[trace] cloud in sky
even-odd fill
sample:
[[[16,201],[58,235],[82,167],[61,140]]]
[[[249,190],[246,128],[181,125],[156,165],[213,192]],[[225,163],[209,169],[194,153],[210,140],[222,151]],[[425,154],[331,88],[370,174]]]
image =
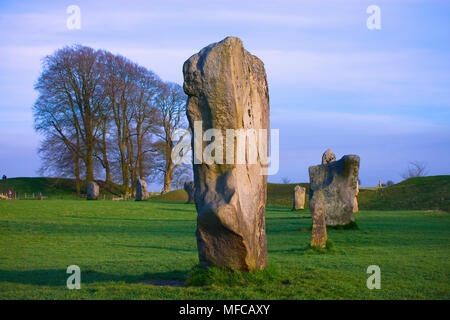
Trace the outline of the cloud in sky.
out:
[[[299,163],[304,168],[319,161],[322,151],[334,146],[338,153],[360,153],[363,158],[361,171],[363,183],[376,184],[381,171],[391,176],[407,165],[407,160],[429,160],[433,173],[448,173],[450,165],[434,160],[439,156],[450,156],[449,130],[450,116],[450,23],[446,17],[450,11],[450,3],[443,1],[378,1],[382,14],[382,30],[370,32],[365,26],[367,15],[365,10],[371,1],[324,1],[199,1],[187,4],[183,1],[154,2],[138,1],[131,3],[123,1],[79,1],[82,17],[82,30],[72,32],[66,28],[66,10],[68,3],[49,1],[21,3],[2,1],[0,19],[0,137],[13,136],[14,147],[9,139],[0,140],[0,167],[10,175],[34,175],[39,165],[36,153],[40,138],[33,132],[31,107],[36,97],[33,86],[40,72],[40,59],[61,47],[78,43],[119,53],[158,73],[165,80],[182,83],[181,66],[187,58],[208,44],[230,35],[241,36],[247,49],[264,61],[268,76],[272,127],[280,127],[282,166],[279,176],[290,176],[306,181],[308,177],[295,171]],[[20,154],[32,159],[27,165],[16,160]]]

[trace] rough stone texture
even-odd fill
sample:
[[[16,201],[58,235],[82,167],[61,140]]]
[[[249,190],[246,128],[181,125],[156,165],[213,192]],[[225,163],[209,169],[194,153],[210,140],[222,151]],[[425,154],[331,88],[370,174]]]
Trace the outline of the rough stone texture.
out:
[[[328,164],[332,162],[336,161],[336,159],[335,155],[332,151],[331,149],[327,149],[324,153],[322,157],[322,164]]]
[[[356,196],[355,194],[354,203],[353,212],[358,212],[359,210],[357,198],[357,196],[359,193],[359,183],[357,180]]]
[[[148,190],[146,181],[142,179],[137,179],[136,184],[136,201],[142,201],[148,199],[149,195],[148,194]]]
[[[309,167],[310,185],[310,209],[314,219],[316,207],[323,208],[325,219],[327,225],[346,225],[354,220],[354,211],[355,197],[357,192],[358,176],[360,158],[356,155],[346,155],[339,160],[328,164]]]
[[[87,185],[87,200],[97,200],[99,195],[99,185],[95,182],[94,181],[90,181]]]
[[[325,248],[327,240],[327,234],[325,218],[324,210],[323,201],[314,201],[312,207],[310,204],[311,212],[313,221],[311,246],[316,247]]]
[[[194,201],[194,182],[192,181],[186,181],[184,184],[184,189],[186,192],[188,196],[188,200],[187,203],[193,203]]]
[[[265,227],[265,206],[267,194],[267,176],[261,174],[262,165],[259,156],[256,164],[208,164],[204,161],[200,164],[193,164],[195,192],[194,196],[198,214],[197,221],[197,241],[200,264],[204,266],[215,266],[227,269],[246,271],[264,268],[267,264],[267,253]],[[265,69],[262,61],[245,50],[240,39],[229,37],[220,42],[209,45],[187,60],[183,66],[184,78],[184,89],[188,96],[187,114],[191,129],[194,129],[194,121],[203,121],[203,132],[210,128],[220,129],[224,138],[228,129],[266,129],[269,134],[269,100]],[[268,133],[263,139],[268,143]],[[233,154],[236,160],[236,144]],[[202,151],[207,144],[203,142]],[[194,133],[192,143],[194,151]]]
[[[306,189],[303,187],[299,185],[295,186],[293,194],[293,210],[299,210],[304,209],[305,197]]]

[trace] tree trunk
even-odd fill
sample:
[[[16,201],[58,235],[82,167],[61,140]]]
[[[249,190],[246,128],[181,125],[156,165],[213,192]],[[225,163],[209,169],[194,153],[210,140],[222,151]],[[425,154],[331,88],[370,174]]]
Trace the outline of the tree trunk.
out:
[[[102,135],[103,151],[102,149],[103,156],[103,160],[105,169],[106,177],[106,182],[109,183],[112,181],[111,176],[111,172],[108,158],[107,153],[106,133],[106,122],[104,122],[103,130]]]
[[[164,174],[164,185],[163,189],[162,194],[164,194],[171,191],[171,185],[173,177],[173,172],[170,170],[166,170],[166,171]]]
[[[94,174],[93,155],[93,150],[92,146],[88,146],[88,148],[86,158],[86,180],[87,182],[92,181],[94,181]]]
[[[75,156],[75,170],[76,188],[76,196],[77,198],[80,197],[80,190],[81,192],[80,183],[80,173],[79,158],[76,154]]]

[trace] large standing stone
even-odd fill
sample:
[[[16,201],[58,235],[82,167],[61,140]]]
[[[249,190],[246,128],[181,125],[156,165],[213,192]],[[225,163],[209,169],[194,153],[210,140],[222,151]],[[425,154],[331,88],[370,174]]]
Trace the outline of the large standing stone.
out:
[[[346,155],[339,160],[328,164],[309,167],[310,183],[310,209],[314,219],[316,207],[320,204],[319,208],[323,208],[325,219],[327,225],[346,225],[354,220],[354,207],[357,190],[359,165],[360,161],[359,156],[353,155]]]
[[[146,181],[143,179],[137,179],[136,184],[136,201],[142,201],[148,199],[148,189]]]
[[[328,164],[335,161],[336,159],[335,155],[332,151],[331,149],[327,149],[324,153],[322,157],[322,164]]]
[[[99,195],[99,185],[95,182],[94,181],[90,181],[87,185],[87,200],[97,200]]]
[[[293,210],[299,210],[304,209],[305,198],[305,194],[306,190],[305,188],[299,185],[298,185],[296,186],[295,186],[293,194]]]
[[[184,184],[184,189],[186,192],[188,196],[188,200],[187,203],[193,203],[194,201],[194,182],[192,181],[186,181]]]
[[[194,139],[196,134],[194,127],[196,121],[202,121],[202,131],[212,128],[218,129],[225,138],[227,129],[267,129],[267,134],[261,138],[267,143],[269,126],[269,101],[265,69],[262,61],[245,50],[240,39],[229,37],[220,42],[209,45],[187,60],[183,66],[184,78],[184,89],[188,96],[187,114],[190,126],[194,131],[192,142],[194,153],[194,170],[195,201],[198,214],[197,221],[197,241],[200,264],[204,266],[215,266],[223,268],[245,271],[264,268],[267,264],[267,253],[265,227],[265,208],[267,185],[267,176],[261,174],[261,153],[254,164],[225,163],[207,162],[196,163]],[[226,149],[237,158],[236,147]],[[205,144],[200,137],[196,142],[202,144],[202,152]]]

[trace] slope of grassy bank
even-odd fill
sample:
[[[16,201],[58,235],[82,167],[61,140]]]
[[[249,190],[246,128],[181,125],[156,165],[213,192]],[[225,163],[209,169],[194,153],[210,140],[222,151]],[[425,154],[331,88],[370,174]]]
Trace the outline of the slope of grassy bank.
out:
[[[293,213],[289,207],[268,206],[266,219],[269,262],[278,271],[259,281],[257,276],[244,283],[214,282],[205,286],[177,287],[153,285],[144,282],[165,283],[169,280],[183,282],[188,278],[189,270],[198,263],[195,234],[196,214],[194,205],[151,201],[83,201],[69,200],[23,201],[0,201],[0,299],[450,299],[450,249],[448,245],[450,234],[450,215],[437,212],[411,211],[362,211],[357,215],[359,230],[329,230],[328,235],[335,247],[333,252],[321,254],[305,250],[311,239],[311,220],[308,210]],[[81,270],[81,290],[67,290],[66,283],[68,275],[66,271],[69,265],[78,265]],[[366,271],[369,265],[378,265],[381,270],[381,290],[369,290],[366,286],[368,275]]]
[[[361,190],[358,196],[359,208],[366,210],[424,210],[424,209],[450,211],[450,175],[443,175],[441,176],[435,176],[412,178],[389,187],[372,190]]]
[[[23,197],[26,193],[30,197],[33,193],[37,196],[40,191],[45,197],[57,197],[70,198],[75,196],[76,192],[75,179],[59,178],[35,177],[32,178],[24,177],[18,178],[9,178],[5,180],[0,180],[0,193],[7,193],[9,189],[19,193],[19,197]],[[100,194],[111,195],[118,195],[122,193],[120,186],[113,183],[107,184],[103,181],[95,181],[100,185]],[[81,180],[81,194],[85,193],[86,189],[86,182]]]

